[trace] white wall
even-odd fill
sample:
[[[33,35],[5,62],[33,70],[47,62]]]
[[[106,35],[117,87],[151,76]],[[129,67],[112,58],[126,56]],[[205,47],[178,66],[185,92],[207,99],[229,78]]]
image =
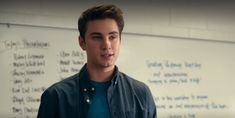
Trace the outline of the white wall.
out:
[[[140,2],[136,1],[122,2],[119,1],[114,3],[115,4],[122,8],[124,12],[126,24],[123,32],[130,33],[147,34],[160,36],[188,38],[198,39],[215,40],[229,41],[235,42],[235,12],[233,12],[235,9],[235,4],[230,1],[225,1],[217,2],[212,0],[208,1],[190,0],[180,1],[171,0],[173,1],[160,0],[156,1],[150,1]],[[62,27],[76,29],[77,27],[77,20],[82,11],[93,5],[104,3],[112,3],[114,2],[87,2],[69,1],[42,0],[0,0],[0,23],[19,24],[23,24],[43,26]]]

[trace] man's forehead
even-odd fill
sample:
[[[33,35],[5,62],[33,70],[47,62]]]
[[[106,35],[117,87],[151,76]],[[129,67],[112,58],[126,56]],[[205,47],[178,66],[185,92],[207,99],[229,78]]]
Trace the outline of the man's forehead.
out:
[[[115,34],[119,34],[119,29],[117,24],[115,20],[113,19],[97,19],[99,20],[94,20],[90,21],[87,23],[85,35],[106,35]]]
[[[117,28],[118,28],[118,26],[115,20],[113,19],[102,19],[98,20],[93,20],[88,22],[86,26],[86,28],[93,27],[91,28],[96,27],[101,27],[105,25],[110,26]]]

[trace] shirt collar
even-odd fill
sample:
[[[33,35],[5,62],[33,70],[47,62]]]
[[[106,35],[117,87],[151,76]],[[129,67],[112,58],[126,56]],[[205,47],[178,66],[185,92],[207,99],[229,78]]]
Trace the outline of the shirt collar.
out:
[[[95,86],[91,84],[90,79],[88,72],[86,68],[86,64],[85,64],[80,71],[79,75],[79,79],[78,82],[79,80],[80,89],[82,89],[84,91],[94,91],[95,87]],[[115,69],[113,74],[112,77],[110,86],[114,86],[118,84],[119,77],[120,73],[118,68],[119,67],[115,66]]]

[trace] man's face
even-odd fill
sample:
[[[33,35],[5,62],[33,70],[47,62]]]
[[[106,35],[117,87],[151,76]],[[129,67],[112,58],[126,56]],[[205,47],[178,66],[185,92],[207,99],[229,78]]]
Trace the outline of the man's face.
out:
[[[115,63],[119,53],[120,41],[120,35],[118,27],[116,21],[112,19],[103,19],[99,20],[89,21],[87,25],[87,30],[85,34],[85,39],[82,39],[80,36],[80,45],[82,48],[82,49],[86,51],[87,55],[87,64],[88,64],[96,68],[101,68],[114,67]]]

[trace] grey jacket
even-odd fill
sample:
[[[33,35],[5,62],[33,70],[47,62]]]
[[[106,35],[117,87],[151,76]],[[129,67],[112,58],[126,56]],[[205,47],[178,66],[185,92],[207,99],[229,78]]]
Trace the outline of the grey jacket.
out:
[[[81,70],[79,74],[77,74],[55,84],[50,87],[42,94],[40,107],[38,113],[38,118],[86,118],[89,108],[89,106],[92,102],[92,97],[95,90],[95,87],[89,82],[89,78],[88,73],[85,66]],[[109,87],[107,93],[107,97],[110,110],[111,118],[156,118],[156,106],[150,91],[148,87],[143,83],[133,79],[130,77],[119,71],[117,67],[115,67],[115,71]]]

